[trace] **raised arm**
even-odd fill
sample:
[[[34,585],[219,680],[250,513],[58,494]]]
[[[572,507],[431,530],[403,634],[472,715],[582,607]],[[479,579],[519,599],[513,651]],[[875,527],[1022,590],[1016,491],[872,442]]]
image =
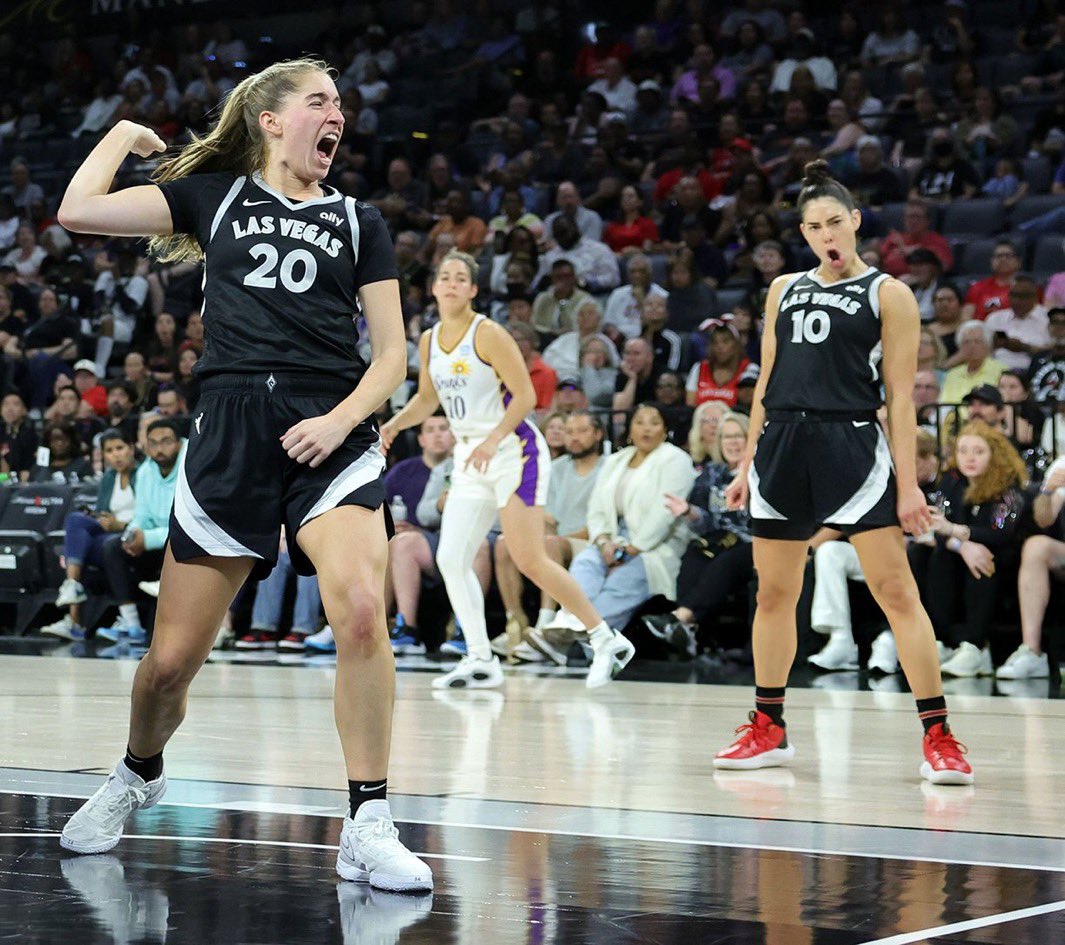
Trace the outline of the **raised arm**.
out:
[[[160,188],[154,185],[135,186],[110,193],[116,172],[130,153],[146,158],[165,150],[166,146],[153,130],[126,120],[117,123],[100,141],[72,177],[58,211],[58,222],[72,232],[117,236],[133,236],[170,235],[173,231],[171,212]]]

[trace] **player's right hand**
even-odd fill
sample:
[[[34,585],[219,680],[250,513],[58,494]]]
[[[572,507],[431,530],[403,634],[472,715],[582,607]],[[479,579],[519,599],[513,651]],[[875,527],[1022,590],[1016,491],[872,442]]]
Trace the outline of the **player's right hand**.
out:
[[[147,158],[156,153],[164,152],[167,146],[157,133],[150,128],[124,119],[121,123],[124,132],[128,134],[130,138],[129,150],[140,157]]]
[[[393,442],[399,432],[390,421],[380,426],[379,430],[379,434],[381,438],[381,452],[386,455],[390,449]]]
[[[741,466],[739,470],[725,491],[726,508],[730,511],[738,511],[746,508],[749,496],[749,492],[746,466]]]

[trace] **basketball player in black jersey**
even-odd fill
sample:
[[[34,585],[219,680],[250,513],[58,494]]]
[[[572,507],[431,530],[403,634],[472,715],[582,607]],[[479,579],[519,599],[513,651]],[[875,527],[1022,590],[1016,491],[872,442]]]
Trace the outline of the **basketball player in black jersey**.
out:
[[[820,262],[815,270],[775,278],[767,295],[761,369],[751,412],[751,433],[743,465],[725,494],[730,508],[750,507],[759,590],[753,632],[757,704],[735,742],[714,757],[718,768],[749,769],[787,764],[794,755],[783,718],[785,687],[796,649],[796,613],[809,541],[819,527],[828,526],[846,533],[857,550],[868,585],[888,619],[925,729],[922,777],[936,784],[970,784],[974,775],[948,725],[934,634],[907,562],[902,530],[916,536],[930,530],[932,518],[915,473],[916,417],[911,395],[916,368],[920,318],[916,301],[909,287],[865,264],[856,253],[856,235],[862,219],[848,190],[831,177],[825,161],[809,163],[798,200],[803,235]],[[885,392],[890,445],[875,416],[882,403],[881,384]]]
[[[228,97],[215,128],[160,164],[153,184],[109,192],[117,169],[130,153],[146,158],[166,147],[152,130],[122,120],[103,138],[73,177],[58,213],[61,224],[74,231],[122,236],[151,236],[155,254],[163,260],[204,259],[204,355],[198,365],[202,393],[181,463],[152,643],[135,676],[127,753],[101,789],[66,824],[60,843],[76,853],[98,853],[115,846],[132,811],[156,805],[165,790],[162,750],[184,717],[188,686],[208,655],[225,610],[250,574],[267,574],[276,562],[282,524],[296,571],[317,574],[338,654],[334,711],[346,762],[352,813],[342,831],[337,870],[342,877],[393,890],[431,890],[432,872],[400,843],[385,799],[395,681],[383,599],[388,533],[381,476],[385,465],[372,415],[405,377],[406,350],[395,259],[380,213],[322,184],[344,127],[340,98],[326,65],[310,59],[278,63],[242,81]],[[357,354],[356,314],[364,312],[371,332],[372,361],[368,366]]]

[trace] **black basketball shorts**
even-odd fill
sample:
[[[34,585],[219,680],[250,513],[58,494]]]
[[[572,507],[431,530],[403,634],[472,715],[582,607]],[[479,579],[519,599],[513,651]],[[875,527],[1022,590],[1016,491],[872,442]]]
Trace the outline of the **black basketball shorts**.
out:
[[[326,414],[352,391],[351,385],[339,379],[278,374],[222,375],[206,379],[191,419],[188,445],[179,473],[168,537],[176,560],[183,561],[203,556],[259,558],[252,576],[265,577],[277,562],[281,525],[285,526],[289,554],[295,570],[302,575],[315,574],[313,565],[298,545],[298,532],[303,525],[337,506],[356,505],[375,510],[384,504],[384,457],[379,448],[380,437],[372,420],[365,421],[316,469],[291,459],[281,446],[281,436],[298,421]],[[391,534],[391,522],[386,508],[386,527]]]
[[[897,491],[893,463],[887,439],[874,414],[852,414],[846,420],[835,414],[769,410],[748,475],[753,536],[772,539],[807,540],[822,526],[832,527],[848,535],[899,524],[896,509]]]

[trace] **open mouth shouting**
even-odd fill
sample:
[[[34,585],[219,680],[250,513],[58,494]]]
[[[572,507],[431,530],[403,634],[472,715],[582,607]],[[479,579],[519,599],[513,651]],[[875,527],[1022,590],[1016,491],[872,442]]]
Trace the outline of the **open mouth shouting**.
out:
[[[838,249],[832,248],[827,250],[828,262],[834,268],[841,268],[844,261],[842,255]]]
[[[340,137],[337,131],[328,131],[318,141],[316,145],[316,152],[321,163],[327,167],[331,164],[334,155],[339,144]]]

